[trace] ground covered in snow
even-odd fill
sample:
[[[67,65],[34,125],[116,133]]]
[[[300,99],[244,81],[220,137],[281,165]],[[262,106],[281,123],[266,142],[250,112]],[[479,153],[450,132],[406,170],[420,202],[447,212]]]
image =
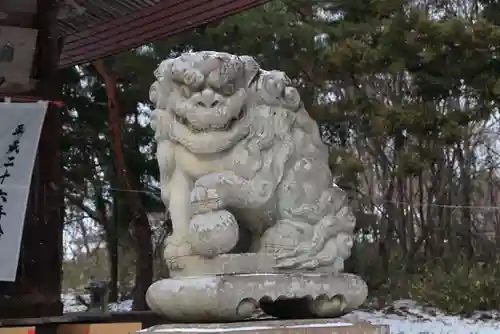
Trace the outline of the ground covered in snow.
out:
[[[391,334],[449,334],[494,334],[500,333],[500,314],[490,313],[479,313],[473,317],[467,318],[446,315],[435,309],[422,307],[411,301],[398,301],[383,310],[362,310],[356,311],[344,317],[346,320],[353,321],[358,320],[367,321],[373,324],[382,324],[389,325],[391,330]],[[86,307],[77,302],[74,292],[63,294],[64,309],[66,313],[75,312],[81,312],[85,311]],[[132,303],[129,299],[118,303],[111,304],[109,308],[111,312],[126,312],[130,310]],[[89,297],[83,295],[84,299]]]
[[[440,334],[473,334],[477,333],[482,334],[487,334],[500,333],[500,318],[498,314],[492,313],[478,313],[474,317],[468,318],[447,315],[433,308],[424,308],[411,301],[399,301],[383,310],[374,311],[364,310],[351,313],[344,317],[350,320],[364,320],[374,324],[382,324],[389,325],[391,330],[391,334],[415,334],[419,333]]]

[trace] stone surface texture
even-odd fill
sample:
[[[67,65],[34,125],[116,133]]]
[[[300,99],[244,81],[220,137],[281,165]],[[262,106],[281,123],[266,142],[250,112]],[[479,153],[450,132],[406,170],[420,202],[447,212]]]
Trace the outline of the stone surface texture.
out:
[[[330,334],[334,333],[339,334],[390,334],[389,326],[381,325],[374,325],[364,322],[357,322],[347,321],[340,319],[323,319],[321,320],[296,320],[278,321],[272,320],[253,322],[206,324],[201,325],[189,324],[162,325],[153,327],[141,332],[150,333],[226,333],[226,332],[235,334],[248,333],[268,333],[283,334],[287,333],[302,334]]]
[[[177,321],[198,321],[209,322],[215,319],[222,321],[234,321],[249,318],[258,313],[260,307],[268,315],[279,317],[329,317],[340,316],[352,310],[360,305],[366,297],[366,285],[358,276],[347,274],[340,274],[333,276],[328,274],[312,273],[278,274],[268,274],[247,274],[212,276],[182,277],[169,279],[167,284],[163,281],[155,282],[150,288],[151,294],[148,294],[148,304],[154,310],[159,310],[161,314],[166,314]],[[170,303],[164,298],[150,298],[152,295],[169,297]]]
[[[350,256],[355,221],[343,191],[334,184],[328,163],[328,149],[321,140],[317,124],[310,118],[289,78],[282,71],[263,71],[252,57],[208,51],[189,53],[163,61],[155,72],[157,81],[151,86],[150,98],[156,107],[152,116],[152,127],[155,131],[162,198],[169,210],[173,228],[172,235],[167,238],[164,255],[174,278],[155,282],[148,291],[147,300],[153,310],[170,318],[198,321],[245,319],[258,308],[267,309],[266,313],[286,317],[280,305],[286,301],[292,303],[299,299],[307,315],[320,317],[337,316],[359,306],[367,296],[366,284],[357,276],[342,274],[344,260]]]

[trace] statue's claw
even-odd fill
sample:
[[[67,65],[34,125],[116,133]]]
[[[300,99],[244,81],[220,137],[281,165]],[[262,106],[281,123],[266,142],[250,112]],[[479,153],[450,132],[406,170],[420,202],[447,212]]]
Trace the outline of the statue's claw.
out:
[[[336,257],[332,256],[326,256],[323,251],[320,254],[314,255],[309,254],[296,256],[297,257],[289,258],[277,259],[278,261],[274,268],[281,269],[300,269],[313,270],[319,267],[334,265]]]
[[[319,267],[320,262],[318,260],[314,259],[299,264],[298,267],[300,269],[312,270],[318,267]]]
[[[335,256],[327,256],[327,254],[331,254],[331,250],[326,247],[328,240],[323,236],[315,232],[311,241],[305,242],[301,242],[294,250],[285,252],[278,253],[276,257],[277,263],[276,268],[281,269],[306,269],[311,270],[323,265],[333,264]]]
[[[165,248],[163,253],[165,260],[170,261],[175,260],[179,258],[191,255],[192,253],[191,245],[187,241],[174,235],[168,238],[167,237]]]
[[[307,254],[312,255],[317,255],[325,246],[327,240],[326,240],[325,236],[318,233],[314,233],[310,246],[307,252]]]
[[[174,238],[168,238],[165,247],[163,254],[164,259],[168,266],[169,270],[181,270],[183,266],[182,262],[178,261],[182,258],[193,254],[191,246],[187,241],[179,239],[174,236]],[[173,239],[175,240],[168,240]]]
[[[279,260],[287,259],[289,258],[293,258],[301,255],[307,253],[310,248],[310,243],[308,242],[303,242],[296,246],[297,247],[291,251],[281,251],[276,255],[276,259]]]
[[[212,189],[208,189],[204,187],[198,186],[193,189],[191,193],[191,205],[193,214],[201,214],[222,209],[223,205],[222,200],[216,190]]]
[[[191,202],[193,214],[200,214],[223,209],[226,208],[231,195],[227,188],[227,180],[232,174],[225,175],[224,173],[213,173],[201,177],[195,182],[193,190],[191,192]]]
[[[293,259],[285,259],[287,260],[279,261],[275,266],[275,268],[280,269],[288,269],[296,267],[297,261]]]

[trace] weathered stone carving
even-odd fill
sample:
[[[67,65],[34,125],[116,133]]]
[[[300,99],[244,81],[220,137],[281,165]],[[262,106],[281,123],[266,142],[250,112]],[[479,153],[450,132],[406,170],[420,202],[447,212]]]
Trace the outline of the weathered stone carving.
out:
[[[174,231],[167,241],[164,254],[173,274],[182,275],[202,267],[195,262],[224,262],[213,275],[227,273],[225,267],[233,267],[232,274],[247,274],[267,268],[265,274],[275,276],[271,285],[268,277],[251,278],[256,285],[246,293],[233,295],[234,312],[216,310],[220,318],[241,318],[239,302],[246,301],[245,308],[262,307],[262,298],[311,298],[330,301],[338,295],[345,301],[334,305],[344,305],[342,311],[359,306],[366,296],[366,284],[353,275],[339,274],[353,244],[352,233],[355,222],[343,191],[334,184],[329,168],[327,147],[322,143],[317,125],[304,109],[297,91],[283,71],[263,71],[252,57],[215,52],[196,52],[163,61],[155,72],[157,80],[151,87],[150,98],[156,105],[152,119],[157,145],[157,157],[160,170],[162,198],[169,209]],[[224,293],[218,276],[190,283],[197,288],[189,290],[180,278],[157,282],[148,291],[148,302],[153,309],[166,315],[181,317],[187,313],[183,310],[178,313],[167,311],[158,293],[184,298],[189,296],[176,293],[202,290],[217,294],[218,301],[207,302],[213,309]],[[319,272],[315,283],[297,272]],[[317,317],[340,313],[337,307],[335,311],[312,311]],[[339,287],[356,286],[352,291],[341,291],[327,282],[333,282]],[[233,286],[241,286],[241,278],[232,277]],[[277,274],[291,271],[297,274],[277,278]],[[295,283],[295,293],[285,293]],[[226,253],[245,253],[238,257]]]

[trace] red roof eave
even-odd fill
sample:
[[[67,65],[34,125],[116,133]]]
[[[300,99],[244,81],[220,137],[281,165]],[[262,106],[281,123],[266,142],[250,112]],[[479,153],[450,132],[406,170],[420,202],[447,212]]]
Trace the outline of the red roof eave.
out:
[[[78,33],[66,36],[58,67],[63,68],[88,62],[129,50],[136,47],[171,36],[207,23],[215,21],[260,5],[269,1],[263,0],[177,0],[167,1],[163,0],[158,4],[141,10],[136,13],[122,17]]]

